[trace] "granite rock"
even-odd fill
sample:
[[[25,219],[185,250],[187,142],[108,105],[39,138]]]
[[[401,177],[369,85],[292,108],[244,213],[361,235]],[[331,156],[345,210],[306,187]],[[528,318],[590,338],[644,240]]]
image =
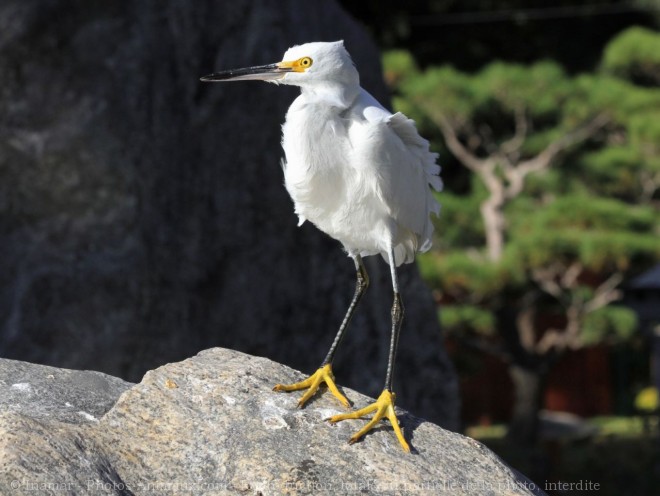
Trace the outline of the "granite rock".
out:
[[[0,493],[16,495],[41,494],[190,495],[371,494],[399,494],[503,495],[544,494],[477,441],[443,429],[403,411],[398,412],[402,427],[414,451],[404,455],[389,425],[383,423],[354,446],[346,442],[364,421],[348,421],[332,426],[323,419],[344,409],[330,394],[319,394],[303,409],[296,408],[298,393],[273,393],[273,383],[301,380],[303,374],[269,360],[215,347],[181,362],[169,364],[148,372],[140,383],[134,386],[98,373],[54,370],[40,366],[0,360],[0,374],[5,389],[21,391],[0,404]],[[66,402],[73,402],[98,419],[81,421],[76,415],[71,416]],[[373,400],[347,388],[343,390],[357,408]],[[116,395],[116,404],[107,410]]]
[[[54,421],[75,424],[80,424],[92,421],[97,422],[115,403],[120,394],[130,388],[133,384],[112,376],[94,371],[83,371],[64,369],[5,359],[0,359],[0,411],[16,413],[35,420]]]

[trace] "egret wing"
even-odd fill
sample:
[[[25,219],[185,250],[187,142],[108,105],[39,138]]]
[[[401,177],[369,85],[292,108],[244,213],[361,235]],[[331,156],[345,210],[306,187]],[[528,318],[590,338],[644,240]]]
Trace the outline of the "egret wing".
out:
[[[439,177],[440,167],[436,164],[437,154],[429,152],[429,142],[418,134],[414,121],[399,113],[391,114],[366,92],[356,108],[362,115],[365,121],[350,135],[356,162],[356,167],[369,169],[368,175],[374,178],[372,186],[388,214],[396,223],[401,235],[408,231],[415,235],[401,240],[405,245],[398,250],[397,263],[412,261],[415,251],[425,251],[430,248],[433,226],[429,217],[430,213],[439,213],[439,207],[430,189],[441,190],[442,183]]]

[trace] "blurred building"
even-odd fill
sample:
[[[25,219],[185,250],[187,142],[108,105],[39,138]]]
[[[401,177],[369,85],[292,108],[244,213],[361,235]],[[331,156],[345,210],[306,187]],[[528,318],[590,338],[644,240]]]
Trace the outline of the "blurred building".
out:
[[[621,369],[627,369],[624,362],[629,362],[628,357],[618,357],[605,344],[566,352],[548,375],[541,408],[554,412],[568,412],[584,417],[607,415],[618,409],[617,389],[628,389],[631,381],[631,377],[622,377],[622,385],[613,380]],[[459,363],[463,425],[487,425],[508,422],[511,418],[514,394],[514,390],[506,363],[497,357],[475,351],[464,350],[459,351],[456,343],[448,342],[448,349],[453,359],[460,359]],[[631,399],[627,395],[625,402],[630,403]]]

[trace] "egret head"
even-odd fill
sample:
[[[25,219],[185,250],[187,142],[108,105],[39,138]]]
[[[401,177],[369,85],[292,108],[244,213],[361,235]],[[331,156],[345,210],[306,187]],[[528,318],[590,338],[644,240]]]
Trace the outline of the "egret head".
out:
[[[312,85],[319,83],[336,83],[350,85],[359,85],[359,76],[351,58],[344,46],[343,41],[335,42],[316,42],[295,46],[287,50],[278,66],[285,69],[291,68],[279,82],[283,84],[288,84],[301,86]]]
[[[286,51],[281,62],[259,66],[217,72],[201,78],[201,81],[212,82],[246,80],[262,80],[279,84],[284,84],[300,86],[305,91],[327,96],[333,93],[342,101],[359,91],[359,74],[344,46],[343,41],[335,42],[314,42],[292,47]]]

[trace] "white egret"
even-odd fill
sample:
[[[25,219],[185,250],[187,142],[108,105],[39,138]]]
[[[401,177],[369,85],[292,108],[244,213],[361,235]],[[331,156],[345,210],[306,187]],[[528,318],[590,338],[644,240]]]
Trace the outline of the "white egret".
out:
[[[285,154],[283,165],[285,185],[294,203],[299,225],[307,220],[341,243],[355,264],[357,276],[355,293],[328,353],[318,370],[304,381],[289,385],[275,385],[277,391],[307,390],[298,402],[301,408],[324,382],[333,395],[348,408],[349,402],[335,385],[331,362],[356,307],[370,282],[361,257],[380,254],[390,266],[394,297],[391,312],[391,339],[384,388],[376,402],[355,412],[337,415],[327,419],[333,423],[347,419],[357,419],[374,412],[373,418],[348,441],[356,442],[383,417],[388,418],[404,450],[410,449],[401,432],[394,409],[395,395],[392,390],[393,369],[400,329],[404,312],[399,290],[396,268],[403,263],[413,262],[416,253],[430,249],[433,228],[429,215],[440,211],[430,189],[440,190],[442,186],[435,154],[430,152],[428,141],[420,137],[413,121],[400,113],[391,114],[360,86],[358,73],[342,41],[310,43],[292,47],[284,54],[283,61],[272,64],[219,72],[201,78],[202,81],[262,80],[275,83],[300,86],[301,92],[289,109],[282,130],[282,144]]]

